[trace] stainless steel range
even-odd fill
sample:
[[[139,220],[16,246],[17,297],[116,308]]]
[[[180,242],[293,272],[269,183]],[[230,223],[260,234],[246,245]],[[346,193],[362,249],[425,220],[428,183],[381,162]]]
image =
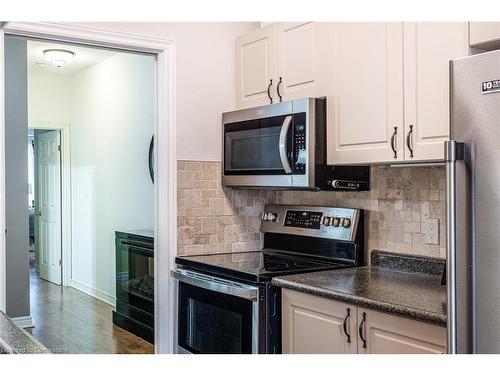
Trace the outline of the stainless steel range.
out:
[[[281,289],[271,285],[271,279],[275,276],[357,266],[363,265],[364,253],[363,238],[364,228],[363,211],[358,209],[306,206],[268,205],[262,215],[261,230],[264,234],[264,248],[260,251],[214,254],[180,257],[176,258],[177,267],[171,275],[178,280],[177,353],[281,353]]]

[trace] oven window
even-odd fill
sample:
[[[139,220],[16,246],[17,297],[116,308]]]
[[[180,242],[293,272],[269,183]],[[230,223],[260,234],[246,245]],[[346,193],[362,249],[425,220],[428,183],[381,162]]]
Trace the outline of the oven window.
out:
[[[179,288],[178,345],[191,353],[214,354],[248,354],[252,352],[252,301],[237,297],[197,287],[181,282]]]

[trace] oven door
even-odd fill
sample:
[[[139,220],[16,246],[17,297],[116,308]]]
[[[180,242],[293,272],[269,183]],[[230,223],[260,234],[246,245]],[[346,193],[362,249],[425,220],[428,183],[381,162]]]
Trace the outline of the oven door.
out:
[[[172,271],[172,276],[179,280],[178,303],[177,351],[181,353],[222,354],[249,354],[258,352],[258,303],[259,287],[237,283],[186,270]]]

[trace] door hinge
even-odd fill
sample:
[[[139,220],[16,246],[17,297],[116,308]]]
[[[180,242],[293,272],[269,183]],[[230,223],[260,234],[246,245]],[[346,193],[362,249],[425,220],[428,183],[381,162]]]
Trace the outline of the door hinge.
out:
[[[59,143],[58,147],[58,151],[61,151],[61,146]]]
[[[62,260],[59,260],[59,266],[62,266]]]

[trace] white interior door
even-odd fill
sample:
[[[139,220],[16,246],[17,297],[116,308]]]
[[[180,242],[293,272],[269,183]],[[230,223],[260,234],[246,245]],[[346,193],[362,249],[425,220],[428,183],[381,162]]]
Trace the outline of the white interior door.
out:
[[[60,131],[49,131],[38,136],[37,147],[38,163],[38,177],[39,201],[36,205],[37,209],[36,214],[39,221],[39,263],[40,277],[44,279],[59,285],[61,284],[62,269],[61,264],[62,249],[61,244],[61,168],[60,145]]]

